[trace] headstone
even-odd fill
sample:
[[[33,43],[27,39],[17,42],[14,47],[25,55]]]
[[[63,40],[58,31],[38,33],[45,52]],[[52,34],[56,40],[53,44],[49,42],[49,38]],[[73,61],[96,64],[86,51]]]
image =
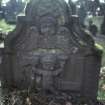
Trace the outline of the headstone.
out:
[[[101,34],[105,35],[105,28],[104,30],[105,24],[105,17],[104,15],[103,23],[101,25]]]
[[[77,7],[76,9],[76,4],[70,0],[69,1],[68,3],[71,9],[71,11],[72,15],[76,15],[76,14],[77,10],[76,12]]]
[[[85,5],[85,3],[81,4],[79,9],[78,10],[78,14],[80,18],[80,22],[83,26],[84,25],[85,19],[87,15],[87,11]]]
[[[98,27],[94,24],[92,20],[90,20],[89,23],[89,30],[92,34],[92,35],[96,36],[98,32]]]
[[[0,0],[0,19],[4,18],[3,17],[3,15],[2,4]]]
[[[4,17],[6,21],[6,22],[11,23],[16,23],[16,19],[18,14],[23,12],[24,6],[25,6],[23,2],[21,1],[11,0],[8,2],[7,3],[5,7],[4,13]]]
[[[2,73],[2,64],[3,52],[3,48],[0,48],[0,79],[1,81]]]
[[[94,41],[90,35],[82,29],[81,28],[79,24],[78,17],[74,16],[70,16],[68,7],[65,1],[61,0],[32,0],[28,5],[26,9],[26,16],[22,17],[18,17],[18,20],[16,28],[13,32],[9,34],[5,41],[5,46],[2,67],[3,65],[3,74],[2,79],[6,85],[11,86],[15,85],[16,86],[23,89],[28,88],[33,85],[35,84],[36,88],[40,90],[47,91],[45,90],[54,91],[66,92],[70,93],[75,92],[79,93],[84,96],[89,98],[96,99],[98,86],[99,73],[100,69],[101,55],[101,51],[95,48],[94,43]]]

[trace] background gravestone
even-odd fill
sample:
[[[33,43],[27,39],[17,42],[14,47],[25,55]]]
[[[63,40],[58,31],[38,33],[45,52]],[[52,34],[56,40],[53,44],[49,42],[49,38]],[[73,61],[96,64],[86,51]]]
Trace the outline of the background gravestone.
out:
[[[25,5],[25,3],[24,3],[20,0],[19,1],[15,0],[11,0],[5,4],[7,5],[2,7],[2,8],[4,16],[4,20],[5,19],[7,23],[16,23],[17,18],[17,14],[18,15],[23,12]]]

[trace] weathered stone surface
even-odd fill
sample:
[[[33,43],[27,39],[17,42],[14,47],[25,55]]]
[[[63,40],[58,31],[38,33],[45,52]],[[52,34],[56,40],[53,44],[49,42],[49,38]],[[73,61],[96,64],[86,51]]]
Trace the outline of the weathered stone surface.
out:
[[[16,28],[13,32],[9,34],[5,41],[5,45],[3,61],[3,79],[7,85],[14,85],[20,88],[28,88],[33,87],[34,84],[37,89],[45,90],[43,91],[48,90],[52,92],[57,91],[74,92],[72,91],[78,92],[82,95],[86,96],[87,97],[96,98],[98,85],[97,86],[100,66],[101,52],[102,51],[97,50],[94,45],[94,41],[91,36],[91,35],[84,31],[81,27],[78,20],[78,17],[74,17],[70,15],[69,9],[66,3],[62,0],[32,0],[28,5],[26,9],[26,16],[22,17],[19,17],[18,20]]]

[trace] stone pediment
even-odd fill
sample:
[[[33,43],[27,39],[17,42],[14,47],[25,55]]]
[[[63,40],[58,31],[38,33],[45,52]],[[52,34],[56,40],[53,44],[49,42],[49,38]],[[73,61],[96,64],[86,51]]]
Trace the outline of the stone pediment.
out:
[[[44,1],[34,0],[36,1],[32,1],[27,5],[26,12],[26,16],[22,17],[18,17],[18,20],[16,28],[13,32],[9,34],[5,42],[5,46],[7,47],[10,46],[8,45],[13,46],[14,49],[21,50],[35,50],[40,48],[45,49],[60,49],[66,52],[70,53],[71,51],[71,50],[79,48],[85,46],[91,47],[90,43],[91,44],[92,43],[93,48],[94,46],[94,42],[92,38],[82,30],[77,26],[78,24],[76,18],[69,18],[71,17],[70,12],[68,6],[65,1],[61,0],[42,0]],[[71,24],[70,21],[71,21],[72,21]],[[73,25],[72,22],[73,22],[74,22]]]

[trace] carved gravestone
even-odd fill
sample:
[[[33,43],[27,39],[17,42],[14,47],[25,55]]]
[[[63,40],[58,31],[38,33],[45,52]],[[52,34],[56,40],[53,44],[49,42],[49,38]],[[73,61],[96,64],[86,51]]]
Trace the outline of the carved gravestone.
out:
[[[16,28],[13,32],[9,34],[5,41],[5,46],[3,60],[3,77],[2,79],[6,85],[10,85],[8,86],[14,85],[20,88],[27,88],[34,85],[39,89],[44,90],[48,90],[52,91],[56,89],[60,91],[79,92],[81,95],[92,98],[96,98],[97,94],[99,72],[100,70],[101,51],[95,48],[93,39],[91,37],[88,33],[83,30],[79,24],[78,17],[72,16],[70,16],[68,7],[66,3],[62,0],[33,0],[27,5],[26,12],[26,16],[22,17],[18,17],[18,20]]]

